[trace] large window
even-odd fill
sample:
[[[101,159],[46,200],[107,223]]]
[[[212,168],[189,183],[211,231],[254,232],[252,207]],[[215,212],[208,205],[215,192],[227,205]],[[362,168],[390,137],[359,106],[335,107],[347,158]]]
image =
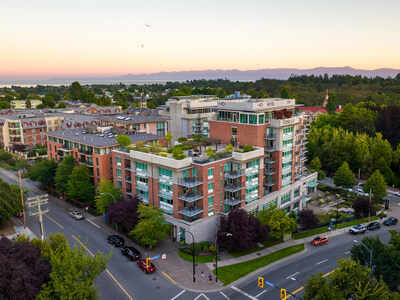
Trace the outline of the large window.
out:
[[[291,191],[289,191],[289,192],[285,194],[282,196],[281,197],[281,206],[291,201]]]
[[[160,166],[159,170],[159,174],[161,177],[161,175],[169,177],[172,177],[172,171],[164,168],[161,168]]]
[[[208,191],[209,195],[211,193],[213,193],[213,183],[208,183]]]
[[[121,159],[118,155],[116,158],[116,161],[117,165],[121,165]]]
[[[264,115],[259,115],[259,124],[264,124]]]
[[[211,169],[208,169],[208,179],[212,179],[213,177],[213,168],[209,168]]]
[[[248,115],[246,114],[240,114],[240,123],[247,124],[248,122]]]
[[[209,196],[208,199],[208,207],[210,207],[214,205],[213,202],[214,204],[214,196]]]
[[[254,115],[250,114],[249,117],[249,124],[257,124],[257,115]]]
[[[263,210],[265,210],[272,206],[276,206],[277,204],[278,198],[275,198],[275,199],[267,203],[263,204],[262,209]]]
[[[294,191],[294,198],[296,198],[300,196],[300,187],[298,188]]]
[[[249,168],[254,167],[259,165],[259,159],[255,160],[254,160],[246,163],[246,168]]]
[[[121,169],[117,169],[117,176],[120,177],[122,176],[122,172]]]
[[[136,168],[142,170],[142,171],[146,171],[147,173],[147,164],[139,162],[136,162]]]
[[[292,133],[293,131],[293,127],[287,127],[283,129],[283,134]]]

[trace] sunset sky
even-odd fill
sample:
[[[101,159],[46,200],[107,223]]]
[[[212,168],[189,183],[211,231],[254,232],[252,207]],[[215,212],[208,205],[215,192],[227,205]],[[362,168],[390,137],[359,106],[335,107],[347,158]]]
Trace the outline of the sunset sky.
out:
[[[150,73],[164,71],[223,69],[249,70],[267,68],[311,68],[320,66],[335,67],[348,66],[365,69],[388,68],[400,68],[400,41],[399,37],[400,21],[400,1],[338,0],[334,1],[286,0],[275,1],[261,0],[196,0],[153,0],[139,1],[117,0],[75,1],[15,0],[0,3],[0,30],[1,36],[0,59],[0,78],[45,78],[53,76],[96,76]]]

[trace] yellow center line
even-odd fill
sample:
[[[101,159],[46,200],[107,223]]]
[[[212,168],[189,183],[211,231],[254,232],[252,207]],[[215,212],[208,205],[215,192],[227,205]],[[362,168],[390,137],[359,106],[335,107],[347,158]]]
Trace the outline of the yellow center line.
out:
[[[47,215],[46,214],[42,214],[51,220],[63,229],[65,228],[53,219]]]
[[[105,270],[110,276],[117,284],[127,296],[128,296],[130,300],[134,300],[132,298],[121,285],[115,278],[108,270],[109,269],[105,269]],[[78,239],[73,235],[72,236],[77,242],[81,244],[82,248],[83,247],[93,258],[94,256],[90,250]]]
[[[161,271],[161,273],[165,276],[171,281],[176,284],[177,282],[173,280],[170,276],[168,276],[165,272]]]
[[[304,289],[304,286],[301,287],[287,295],[286,299],[290,298],[292,296],[291,294],[295,295],[295,294]],[[336,269],[333,270],[327,273],[322,275],[322,277],[324,277],[328,276],[336,270]]]

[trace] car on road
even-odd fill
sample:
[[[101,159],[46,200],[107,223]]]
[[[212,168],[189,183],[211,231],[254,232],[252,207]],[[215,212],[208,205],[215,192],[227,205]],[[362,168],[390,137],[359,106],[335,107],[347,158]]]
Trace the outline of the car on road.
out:
[[[380,223],[375,221],[376,222],[372,222],[367,225],[367,230],[371,230],[372,231],[380,228],[381,226],[381,224]]]
[[[131,261],[134,260],[141,259],[141,253],[135,248],[131,246],[123,246],[121,249],[121,253],[125,256],[129,258]]]
[[[400,197],[400,192],[394,192],[394,196],[395,195]]]
[[[146,266],[146,260],[144,259],[140,259],[137,263],[140,269],[144,271],[144,272],[148,274],[148,273],[152,273],[152,272],[156,271],[156,268],[153,263],[149,263],[151,264],[148,266]]]
[[[394,217],[391,217],[387,218],[387,219],[383,221],[383,224],[387,226],[394,225],[398,223],[398,219]]]
[[[83,214],[77,211],[72,211],[74,212],[69,212],[69,215],[76,220],[80,220],[84,218],[84,216],[82,215]]]
[[[325,235],[320,235],[316,236],[312,241],[311,244],[315,246],[323,245],[327,243],[328,243],[328,237]]]
[[[107,239],[108,243],[109,243],[116,247],[122,247],[125,243],[124,244],[124,240],[121,236],[117,235],[111,235],[107,237]]]
[[[366,226],[362,224],[357,224],[359,225],[356,225],[350,228],[349,231],[350,233],[355,234],[363,233],[367,230]]]

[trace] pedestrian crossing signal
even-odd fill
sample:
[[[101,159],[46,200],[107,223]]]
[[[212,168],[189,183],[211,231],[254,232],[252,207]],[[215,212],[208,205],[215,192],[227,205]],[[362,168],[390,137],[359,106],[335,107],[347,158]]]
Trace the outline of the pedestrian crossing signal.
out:
[[[258,277],[258,287],[263,288],[264,284],[264,279],[262,277]]]
[[[284,300],[286,299],[286,290],[285,289],[281,289],[281,299]]]
[[[146,261],[146,267],[150,267],[151,263],[151,258],[147,258]]]

